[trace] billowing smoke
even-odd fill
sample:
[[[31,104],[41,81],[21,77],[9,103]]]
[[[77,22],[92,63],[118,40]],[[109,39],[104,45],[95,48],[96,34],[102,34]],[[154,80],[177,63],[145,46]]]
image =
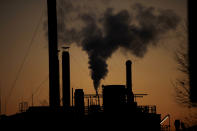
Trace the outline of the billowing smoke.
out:
[[[95,90],[97,91],[101,80],[105,78],[108,72],[108,66],[106,62],[112,55],[117,49],[122,48],[131,53],[137,57],[143,57],[147,51],[149,45],[156,46],[162,35],[163,35],[169,31],[176,29],[177,26],[180,20],[178,16],[171,10],[166,10],[156,9],[152,7],[146,7],[140,4],[136,4],[129,9],[119,10],[117,11],[114,7],[110,8],[106,7],[103,12],[94,7],[94,9],[88,8],[86,4],[83,5],[80,1],[76,2],[75,7],[71,0],[67,0],[65,1],[59,1],[58,10],[58,33],[59,41],[62,43],[70,44],[74,43],[81,47],[88,55],[89,61],[89,67]]]

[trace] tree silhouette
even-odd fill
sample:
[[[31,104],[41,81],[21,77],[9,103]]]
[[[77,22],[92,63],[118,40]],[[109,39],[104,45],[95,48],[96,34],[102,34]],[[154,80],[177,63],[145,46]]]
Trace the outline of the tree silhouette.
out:
[[[174,55],[175,60],[177,64],[177,68],[180,73],[181,71],[181,76],[176,79],[174,83],[173,81],[173,86],[175,87],[176,93],[176,98],[177,102],[185,106],[192,107],[197,107],[197,103],[191,102],[190,99],[190,94],[189,77],[189,64],[188,47],[188,31],[186,22],[183,22],[180,27],[180,30],[177,30],[176,35],[177,33],[177,37],[179,40],[180,41],[177,49],[175,50]]]
[[[189,113],[185,119],[187,125],[189,126],[193,125],[197,123],[197,113],[196,109],[197,107],[197,103],[191,101],[190,96],[190,89],[189,70],[189,63],[188,44],[188,30],[186,21],[185,23],[183,22],[180,27],[180,31],[179,29],[176,33],[179,40],[180,41],[177,49],[175,50],[174,55],[175,60],[177,64],[177,70],[182,74],[172,83],[175,88],[176,94],[176,101],[183,106],[188,108],[189,109]]]

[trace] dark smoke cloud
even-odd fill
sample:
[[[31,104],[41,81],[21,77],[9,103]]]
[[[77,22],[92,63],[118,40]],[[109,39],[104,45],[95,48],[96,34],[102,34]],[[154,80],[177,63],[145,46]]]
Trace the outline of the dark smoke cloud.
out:
[[[152,7],[146,7],[140,4],[136,4],[129,10],[122,10],[118,12],[115,9],[106,7],[105,11],[100,11],[95,8],[95,10],[88,9],[88,5],[84,5],[79,2],[75,5],[69,0],[67,0],[58,5],[58,35],[60,42],[68,44],[75,43],[79,46],[88,54],[89,62],[89,68],[91,72],[91,76],[95,88],[97,92],[101,79],[105,78],[108,72],[106,60],[107,61],[117,49],[122,48],[126,50],[137,57],[143,57],[147,51],[147,50],[150,45],[155,46],[159,43],[160,37],[169,31],[176,29],[180,19],[172,10],[166,10],[156,9]]]

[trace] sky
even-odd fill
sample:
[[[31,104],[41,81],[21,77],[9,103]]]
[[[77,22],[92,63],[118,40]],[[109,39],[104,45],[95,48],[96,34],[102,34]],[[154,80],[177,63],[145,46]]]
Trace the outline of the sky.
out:
[[[44,26],[46,21],[46,0],[1,0],[0,3],[0,81],[2,104],[2,112],[8,114],[13,114],[18,112],[18,104],[22,101],[28,101],[31,106],[32,95],[33,93],[34,105],[39,105],[48,102],[48,43]],[[184,120],[185,117],[188,116],[189,110],[178,104],[175,99],[176,92],[171,82],[181,75],[177,69],[177,65],[173,55],[178,46],[181,41],[176,35],[180,30],[178,25],[178,30],[169,32],[160,40],[158,42],[157,46],[149,46],[146,54],[141,58],[136,57],[132,54],[120,49],[116,50],[107,61],[109,71],[104,80],[101,80],[101,85],[120,84],[125,84],[126,80],[125,76],[125,63],[129,58],[133,62],[132,66],[133,88],[134,93],[146,93],[149,95],[142,98],[137,99],[139,105],[157,105],[157,113],[161,114],[163,119],[165,115],[170,114],[172,119],[170,120],[180,119]],[[80,88],[84,89],[84,93],[95,93],[90,71],[88,67],[88,55],[81,47],[71,43],[69,51],[70,52],[71,80],[71,88],[77,89]],[[112,0],[111,6],[117,9],[125,8],[129,8],[130,4],[138,2],[148,7],[151,6],[160,9],[171,9],[180,17],[182,21],[186,21],[187,15],[187,7],[186,0]],[[18,72],[23,61],[24,61],[23,67],[17,78],[17,80],[12,91],[12,88]],[[102,10],[102,5],[97,6]],[[61,65],[61,53],[59,57]],[[101,88],[99,88],[99,92],[101,93]],[[59,43],[60,45],[65,43]],[[24,62],[25,55],[26,57]]]

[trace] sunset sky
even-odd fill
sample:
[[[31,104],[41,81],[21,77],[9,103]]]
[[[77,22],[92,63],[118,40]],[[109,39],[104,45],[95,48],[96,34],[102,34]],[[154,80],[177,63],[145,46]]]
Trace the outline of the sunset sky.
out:
[[[0,83],[2,102],[2,112],[10,115],[18,112],[18,104],[22,101],[28,101],[30,106],[32,93],[34,93],[34,105],[40,105],[45,99],[48,103],[48,42],[44,28],[44,23],[46,20],[46,0],[1,0],[0,3]],[[173,122],[176,119],[180,119],[184,120],[184,117],[189,115],[189,110],[177,104],[175,98],[176,94],[171,82],[181,75],[177,69],[177,65],[174,59],[174,52],[177,48],[180,42],[185,42],[175,33],[181,31],[181,24],[185,22],[187,18],[187,0],[111,0],[110,5],[116,9],[131,8],[129,6],[138,2],[148,7],[151,6],[160,9],[171,9],[182,19],[176,31],[169,32],[159,40],[157,46],[149,46],[147,52],[143,58],[139,58],[119,48],[107,61],[109,71],[105,79],[101,81],[101,85],[116,84],[126,84],[125,71],[125,63],[129,58],[133,63],[132,69],[133,85],[133,93],[146,93],[150,95],[137,99],[139,105],[157,105],[157,113],[162,113],[162,119],[165,115],[170,114]],[[86,94],[95,93],[95,92],[88,67],[88,55],[80,47],[75,44],[71,44],[69,49],[70,55],[71,77],[71,88],[82,88]],[[25,62],[12,91],[13,84],[25,56],[27,55]],[[32,45],[29,52],[27,53],[29,45],[32,41]],[[102,4],[97,6],[102,8]],[[67,43],[58,43],[61,45]],[[101,88],[99,88],[99,92],[101,93]],[[83,0],[86,2],[89,0]]]

